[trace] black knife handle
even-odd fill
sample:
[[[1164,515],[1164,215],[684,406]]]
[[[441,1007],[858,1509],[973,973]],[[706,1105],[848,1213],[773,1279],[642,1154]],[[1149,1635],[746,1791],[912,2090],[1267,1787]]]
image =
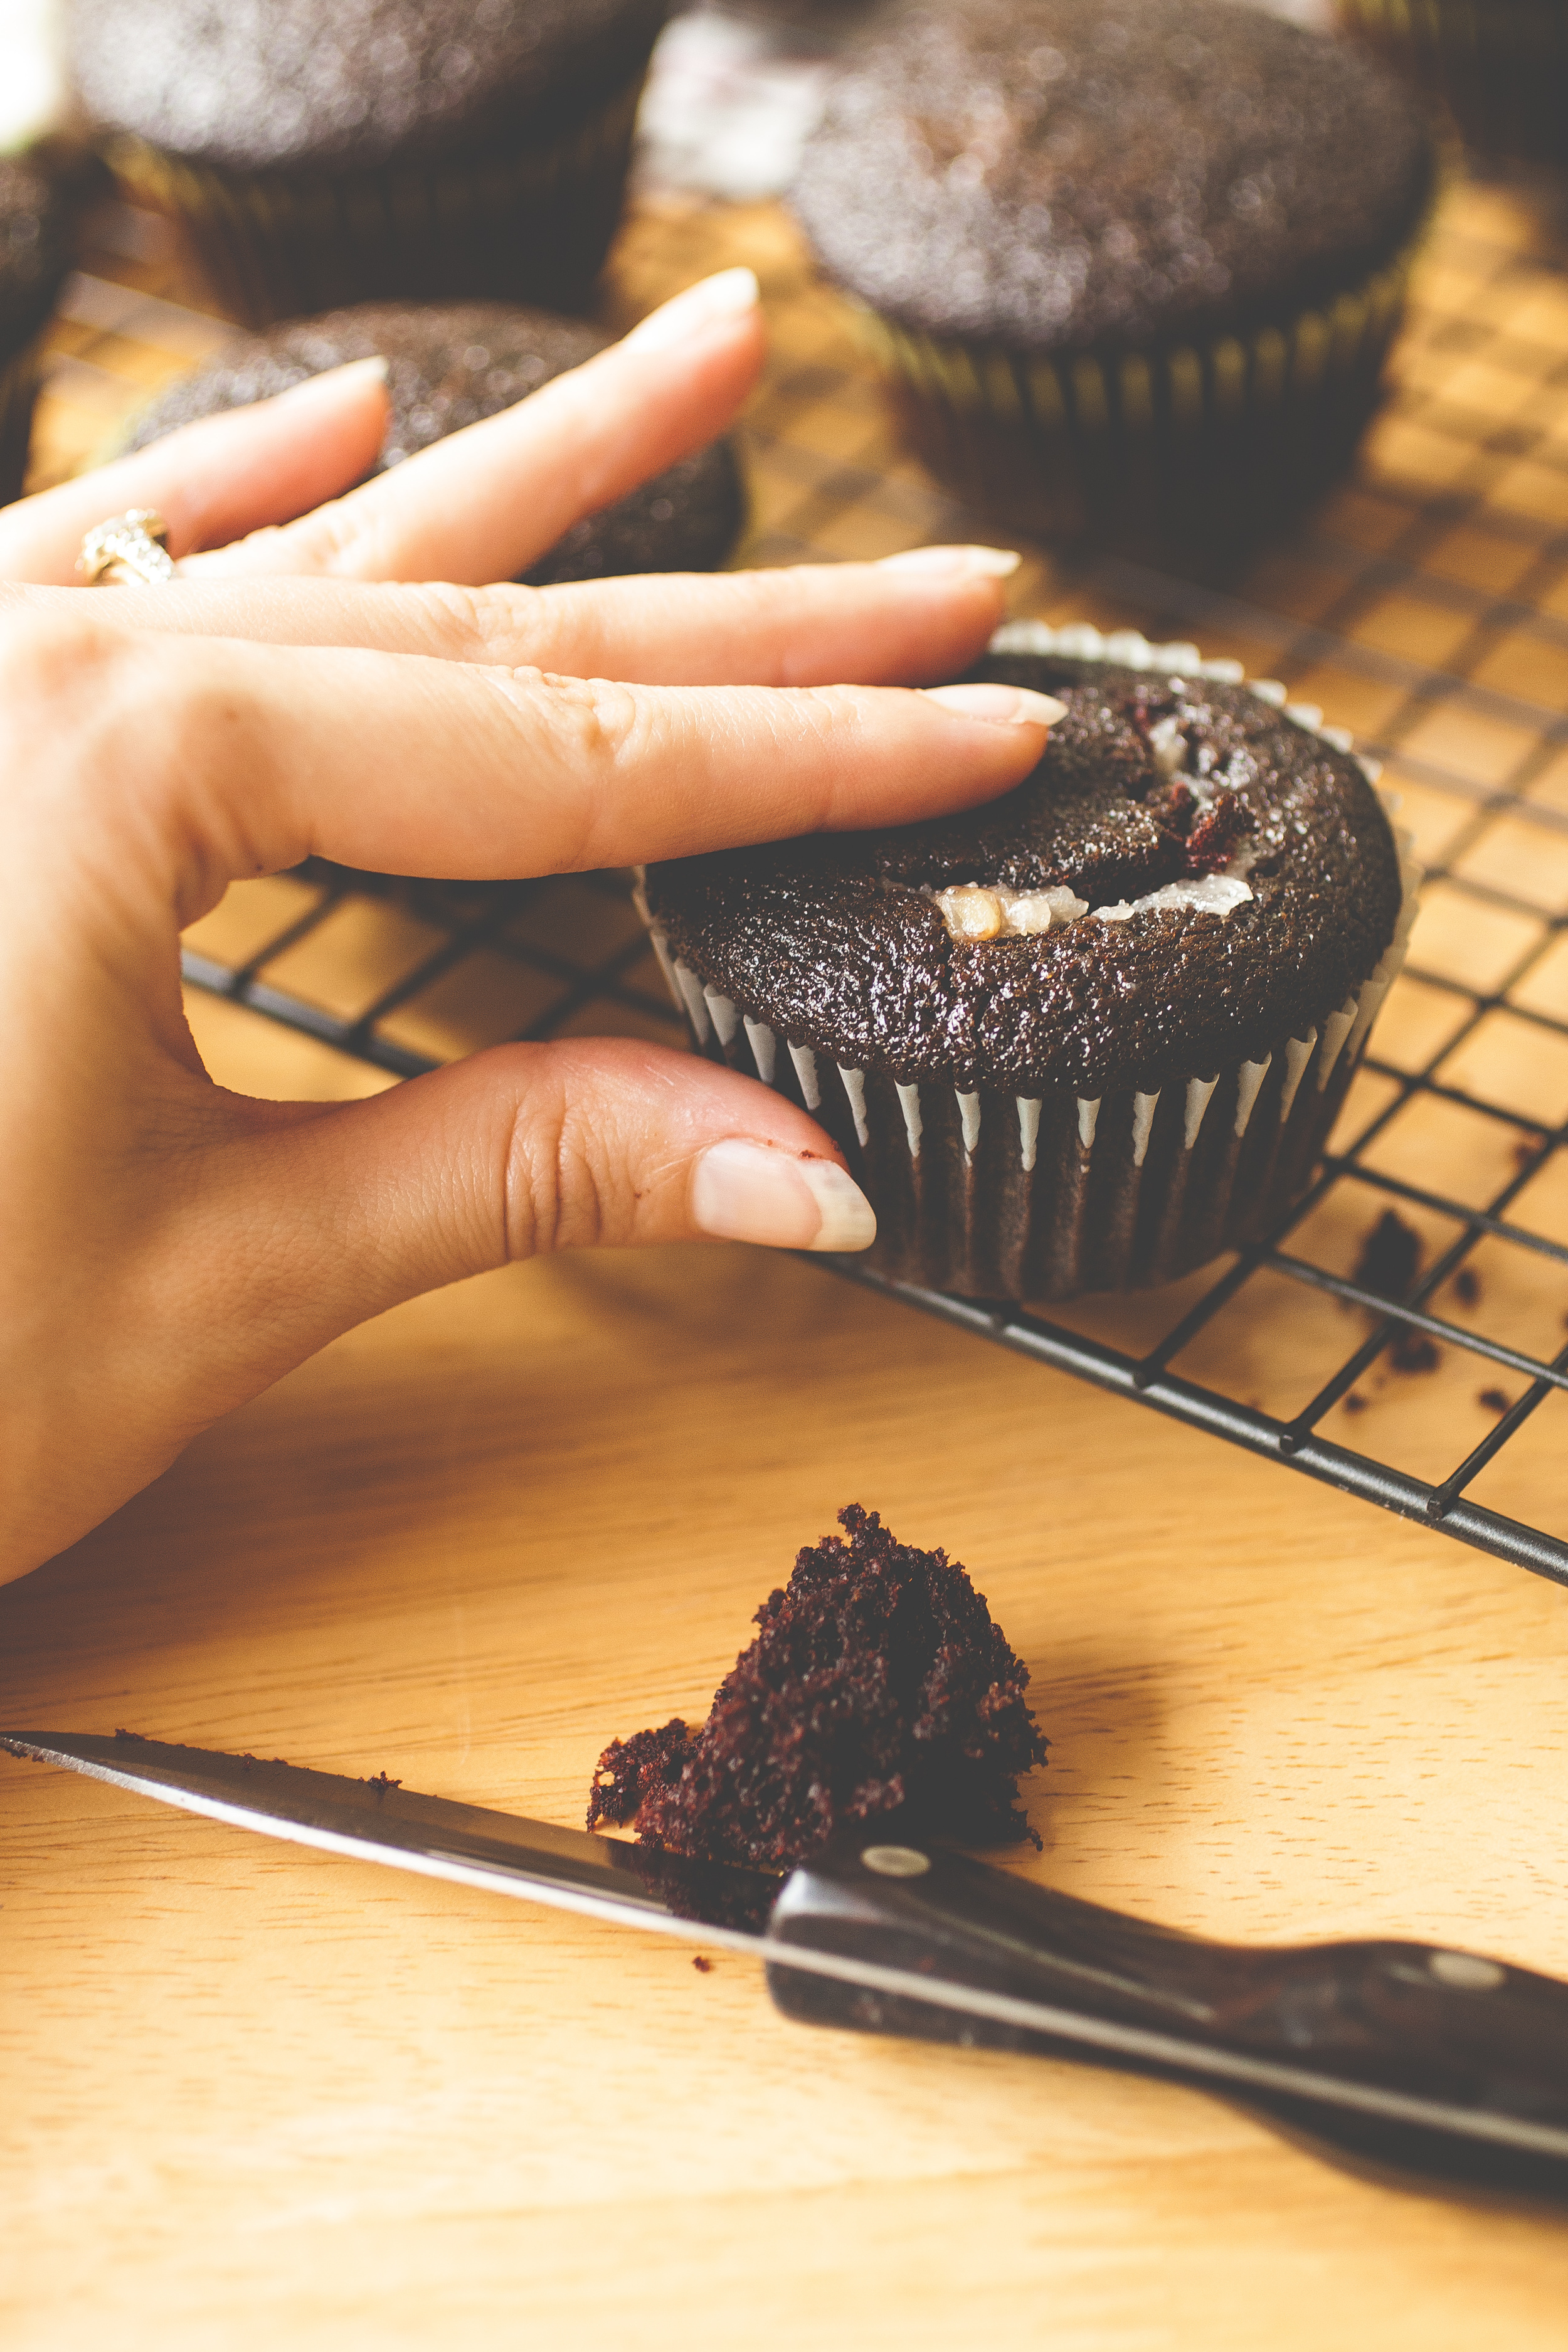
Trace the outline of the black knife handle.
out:
[[[803,1944],[1133,2032],[1151,2047],[1090,2046],[1071,2029],[1052,2032],[792,1969],[775,1958],[766,1971],[775,2004],[801,2021],[1094,2061],[1202,2084],[1372,2165],[1422,2168],[1437,2177],[1568,2196],[1568,1987],[1525,1969],[1412,1942],[1373,1941],[1268,1948],[1212,1943],[1093,1906],[934,1848],[903,1843],[887,1819],[840,1839],[792,1874],[773,1911],[770,1942]],[[1215,2073],[1211,2053],[1286,2070],[1271,2084]],[[1368,2109],[1311,2096],[1315,2086],[1346,2085],[1373,2102]],[[1397,2111],[1407,2099],[1447,2120],[1421,2122]]]

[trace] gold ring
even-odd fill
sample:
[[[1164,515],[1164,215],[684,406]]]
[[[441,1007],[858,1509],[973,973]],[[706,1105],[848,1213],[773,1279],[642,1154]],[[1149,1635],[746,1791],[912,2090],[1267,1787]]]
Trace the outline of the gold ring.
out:
[[[168,528],[162,516],[153,509],[132,509],[100,523],[84,535],[77,568],[85,577],[86,584],[114,584],[116,576],[141,585],[169,584],[175,571],[166,548]]]

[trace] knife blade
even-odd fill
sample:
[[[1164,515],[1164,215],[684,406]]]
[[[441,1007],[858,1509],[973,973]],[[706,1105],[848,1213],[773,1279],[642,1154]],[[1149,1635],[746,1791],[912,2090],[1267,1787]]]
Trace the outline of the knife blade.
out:
[[[1260,1948],[1216,1943],[1092,1905],[904,1834],[895,1816],[857,1825],[782,1880],[730,1864],[699,1861],[403,1789],[383,1774],[361,1780],[270,1760],[154,1742],[138,1735],[0,1734],[0,1749],[73,1770],[247,1830],[742,1953],[763,1963],[776,2006],[801,2021],[1083,2059],[1188,2083],[1231,2098],[1343,2161],[1473,2187],[1568,2197],[1568,1984],[1478,1955],[1391,1940]]]

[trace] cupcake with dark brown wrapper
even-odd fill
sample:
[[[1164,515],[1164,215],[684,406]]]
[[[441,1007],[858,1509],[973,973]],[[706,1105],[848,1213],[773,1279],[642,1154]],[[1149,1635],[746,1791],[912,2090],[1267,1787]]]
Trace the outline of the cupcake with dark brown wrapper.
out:
[[[573,306],[594,282],[619,218],[634,122],[650,50],[667,13],[666,0],[344,0],[324,12],[314,0],[251,0],[245,7],[183,0],[68,0],[71,63],[78,88],[129,194],[184,221],[225,304],[250,324],[369,299],[493,297]]]
[[[1445,100],[1467,142],[1480,152],[1562,163],[1568,156],[1568,5],[1562,0],[1339,0],[1340,23],[1394,67]]]
[[[1030,530],[1197,555],[1246,545],[1298,510],[1342,471],[1376,401],[1383,362],[1401,316],[1407,267],[1433,194],[1433,149],[1420,107],[1394,79],[1352,49],[1224,0],[962,0],[903,9],[847,58],[805,155],[791,200],[825,272],[851,298],[921,454],[968,496]]]
[[[650,867],[643,886],[653,940],[700,1050],[784,1092],[827,1128],[876,1211],[879,1231],[868,1260],[894,1277],[972,1296],[1046,1300],[1166,1283],[1269,1230],[1304,1191],[1405,945],[1415,879],[1349,740],[1269,680],[1247,688],[1235,663],[1201,661],[1194,648],[1022,622],[1002,630],[976,674],[1042,689],[1068,706],[1030,779],[988,807],[961,817],[854,836],[816,837]]]
[[[239,337],[191,374],[174,382],[132,419],[119,451],[141,449],[200,418],[275,396],[310,376],[349,362],[381,354],[388,363],[389,421],[377,473],[454,432],[505,409],[605,347],[609,339],[593,326],[536,309],[497,302],[416,306],[369,304],[281,324],[262,333]],[[743,521],[743,492],[732,447],[722,438],[680,460],[606,509],[580,521],[523,576],[536,584],[637,573],[712,569],[728,555]]]
[[[26,468],[32,417],[39,379],[43,335],[72,261],[77,221],[85,203],[100,191],[99,166],[62,142],[50,142],[13,155],[0,154],[0,504],[21,495]]]

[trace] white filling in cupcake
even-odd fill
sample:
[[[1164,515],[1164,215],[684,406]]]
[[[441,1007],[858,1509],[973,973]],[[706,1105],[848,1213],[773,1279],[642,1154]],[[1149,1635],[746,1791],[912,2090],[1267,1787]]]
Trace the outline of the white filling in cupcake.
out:
[[[1124,922],[1142,912],[1196,911],[1226,917],[1256,895],[1244,877],[1258,856],[1256,847],[1244,842],[1221,871],[1172,880],[1140,897],[1093,908],[1064,885],[1021,893],[1000,884],[967,882],[922,892],[940,908],[951,939],[971,943],[1038,935],[1073,924],[1089,916],[1104,922]],[[1233,780],[1221,773],[1198,773],[1189,763],[1191,747],[1173,715],[1162,719],[1149,731],[1149,742],[1161,771],[1186,786],[1200,816],[1206,814],[1229,790]],[[1173,688],[1181,691],[1184,681],[1173,676]],[[1192,650],[1184,646],[1169,649],[1181,655]],[[1261,698],[1273,703],[1271,690]]]
[[[1037,936],[1074,922],[1089,912],[1089,904],[1063,886],[1028,892],[1015,892],[1003,886],[968,883],[929,893],[942,912],[951,938],[967,941],[984,941],[1005,937]]]
[[[1065,887],[1019,894],[1001,886],[967,883],[928,893],[942,912],[949,935],[955,940],[972,943],[1039,935],[1069,926],[1087,917],[1104,922],[1124,922],[1140,913],[1189,910],[1226,917],[1255,895],[1243,875],[1244,857],[1237,857],[1225,872],[1176,879],[1137,898],[1093,908]]]

